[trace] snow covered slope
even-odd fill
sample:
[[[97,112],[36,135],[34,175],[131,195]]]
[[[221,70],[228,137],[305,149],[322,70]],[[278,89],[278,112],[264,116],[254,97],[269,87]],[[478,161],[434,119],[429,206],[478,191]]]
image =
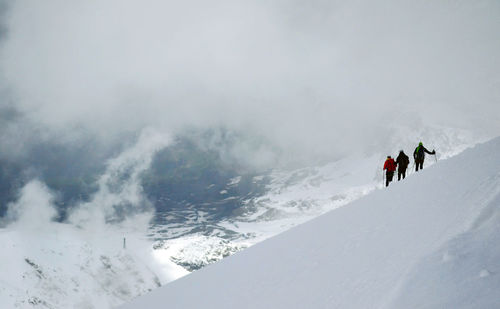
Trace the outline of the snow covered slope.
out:
[[[489,142],[465,151],[460,155],[427,168],[399,183],[393,183],[388,189],[378,190],[347,206],[335,210],[228,258],[169,284],[137,299],[122,308],[274,308],[494,308],[500,306],[500,242],[500,137]]]
[[[82,237],[82,233],[68,224],[54,224],[49,227],[37,228],[0,230],[0,239],[4,252],[0,258],[0,262],[2,266],[2,278],[0,282],[0,308],[107,308],[120,304],[134,296],[140,295],[161,285],[160,280],[140,257],[119,247],[100,247]],[[105,238],[115,238],[117,245],[120,241],[119,235],[112,235],[108,233]]]

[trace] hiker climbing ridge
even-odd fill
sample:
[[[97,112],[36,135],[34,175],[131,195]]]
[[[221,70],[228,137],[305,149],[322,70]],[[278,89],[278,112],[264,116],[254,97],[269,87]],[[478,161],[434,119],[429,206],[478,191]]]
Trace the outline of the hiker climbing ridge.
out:
[[[431,152],[424,147],[422,142],[420,142],[418,146],[416,148],[413,154],[414,159],[415,163],[415,170],[417,173],[419,169],[421,170],[423,169],[423,165],[425,158],[425,153],[432,154],[430,155],[434,155],[436,154],[435,150],[431,150],[433,151]]]

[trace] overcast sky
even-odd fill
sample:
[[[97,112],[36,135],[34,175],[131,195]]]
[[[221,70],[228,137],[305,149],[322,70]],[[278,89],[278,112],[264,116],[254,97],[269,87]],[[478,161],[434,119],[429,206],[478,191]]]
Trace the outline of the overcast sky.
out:
[[[115,0],[105,1],[27,0],[7,2],[1,15],[0,76],[4,106],[8,101],[30,124],[65,135],[77,130],[105,137],[150,126],[173,133],[186,126],[202,127],[223,126],[261,135],[285,149],[304,149],[323,154],[333,153],[340,148],[354,149],[382,133],[378,129],[381,125],[422,118],[425,123],[455,126],[496,135],[500,134],[500,2],[495,0],[483,1],[385,1],[309,0],[237,1],[229,0],[143,1]]]

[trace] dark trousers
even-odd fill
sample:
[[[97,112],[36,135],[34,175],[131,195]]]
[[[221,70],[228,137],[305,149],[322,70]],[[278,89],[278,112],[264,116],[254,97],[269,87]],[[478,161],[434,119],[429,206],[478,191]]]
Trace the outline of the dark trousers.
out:
[[[401,179],[401,176],[403,180],[405,178],[406,168],[403,169],[398,169],[398,181],[402,180]]]
[[[420,171],[421,170],[423,169],[423,165],[424,161],[422,158],[422,160],[416,159],[415,161],[415,165],[416,171],[418,171],[420,167]]]
[[[387,171],[386,174],[386,188],[389,184],[389,182],[391,182],[393,178],[394,174],[394,172],[391,172]]]

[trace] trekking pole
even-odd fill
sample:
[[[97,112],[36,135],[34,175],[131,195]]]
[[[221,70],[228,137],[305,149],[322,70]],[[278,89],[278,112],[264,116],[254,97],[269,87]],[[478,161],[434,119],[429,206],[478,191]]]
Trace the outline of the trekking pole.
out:
[[[437,154],[434,149],[434,154],[436,164],[438,160],[437,159]]]
[[[384,188],[385,182],[385,171],[384,169],[382,174],[383,178],[383,183],[382,188]]]

